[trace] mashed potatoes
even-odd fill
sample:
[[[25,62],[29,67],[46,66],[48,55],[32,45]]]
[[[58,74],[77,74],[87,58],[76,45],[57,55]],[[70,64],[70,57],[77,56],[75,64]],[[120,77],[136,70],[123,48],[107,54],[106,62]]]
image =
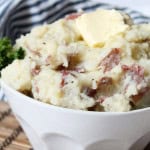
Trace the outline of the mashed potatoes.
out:
[[[94,12],[79,14],[72,14],[51,24],[36,27],[28,34],[17,39],[15,47],[23,47],[26,52],[26,57],[22,60],[16,60],[11,64],[2,70],[2,79],[15,89],[22,92],[30,92],[33,97],[38,100],[44,102],[54,105],[68,108],[85,110],[121,112],[128,111],[133,109],[146,107],[150,105],[150,99],[148,98],[150,95],[150,24],[133,25],[131,19],[126,15],[114,10],[98,10]]]

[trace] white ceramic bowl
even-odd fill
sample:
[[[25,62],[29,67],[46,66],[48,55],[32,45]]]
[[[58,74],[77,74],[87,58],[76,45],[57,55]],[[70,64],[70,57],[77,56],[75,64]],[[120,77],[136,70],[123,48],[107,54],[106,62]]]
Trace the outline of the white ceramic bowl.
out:
[[[76,110],[67,109],[49,105],[35,100],[20,93],[7,86],[4,82],[1,82],[2,88],[5,94],[12,109],[27,135],[34,149],[35,150],[142,150],[147,144],[150,140],[150,108],[148,108],[122,113],[96,112],[92,112]]]

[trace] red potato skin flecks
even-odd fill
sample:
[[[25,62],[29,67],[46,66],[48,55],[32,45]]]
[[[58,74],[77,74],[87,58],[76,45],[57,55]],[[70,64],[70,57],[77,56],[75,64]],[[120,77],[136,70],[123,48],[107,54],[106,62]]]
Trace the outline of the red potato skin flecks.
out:
[[[61,71],[62,75],[62,79],[60,84],[60,88],[63,88],[65,84],[65,78],[69,73],[69,71],[65,70],[63,70]]]
[[[113,82],[111,77],[103,77],[99,80],[98,84],[98,88],[109,85],[112,85],[112,81]],[[92,89],[88,87],[87,87],[85,88],[84,89],[84,93],[90,97],[94,97],[98,91],[98,89]],[[100,96],[102,97],[98,98],[99,99],[95,101],[98,103],[103,103],[105,101],[106,97],[104,96]]]
[[[80,73],[84,73],[85,71],[85,69],[83,68],[74,68],[76,69],[68,70],[67,69],[61,70],[62,75],[62,79],[60,85],[61,88],[64,87],[65,83],[65,80],[66,76],[70,74],[75,77],[75,75],[71,72],[75,72],[73,71]]]
[[[34,76],[39,74],[41,70],[40,66],[34,66],[36,67],[31,70],[31,74]]]
[[[144,78],[144,69],[143,67],[136,64],[134,64],[130,66],[124,65],[122,65],[122,69],[125,73],[125,77],[126,75],[131,76],[131,79],[134,80],[132,81],[136,83],[136,87],[137,86],[143,82],[143,80],[146,84],[146,82]],[[150,88],[146,86],[144,87],[140,89],[139,88],[138,94],[134,95],[131,95],[132,102],[135,104],[148,92]],[[130,83],[126,85],[124,91],[126,92]]]
[[[140,91],[137,95],[133,95],[131,96],[133,104],[134,103],[135,104],[140,101],[141,98],[148,92],[150,92],[150,87],[146,87]]]
[[[102,77],[99,82],[98,85],[98,87],[102,87],[103,89],[103,86],[108,86],[113,84],[113,81],[111,77]],[[98,103],[103,103],[105,101],[106,97],[107,96],[103,96],[99,97],[96,101]]]
[[[121,55],[121,50],[118,48],[113,48],[115,49],[111,49],[113,50],[100,62],[99,67],[101,67],[101,65],[104,69],[104,73],[111,70],[112,69],[119,64],[121,56],[120,53]]]
[[[102,77],[98,83],[98,88],[101,86],[108,85],[112,84],[112,78],[108,77],[103,77],[103,79]],[[87,87],[83,89],[85,90],[84,91],[86,94],[87,95],[91,97],[94,97],[95,93],[96,95],[97,89],[94,89]]]
[[[70,14],[65,17],[67,21],[68,20],[73,20],[77,18],[83,14],[81,13],[73,13],[71,14]]]
[[[132,79],[135,81],[139,84],[140,82],[144,80],[144,68],[136,64],[134,64],[130,66],[124,65],[122,65],[122,70],[130,75],[131,75]]]

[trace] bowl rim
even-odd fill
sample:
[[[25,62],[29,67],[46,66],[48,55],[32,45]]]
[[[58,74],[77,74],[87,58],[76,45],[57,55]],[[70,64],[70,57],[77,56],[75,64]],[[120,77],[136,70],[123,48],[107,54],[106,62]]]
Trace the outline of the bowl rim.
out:
[[[59,111],[63,112],[62,111],[67,113],[68,112],[76,114],[92,115],[97,116],[120,116],[133,115],[138,113],[147,112],[145,111],[150,111],[150,107],[143,108],[141,109],[133,110],[125,112],[104,112],[92,111],[88,111],[75,109],[67,108],[59,106],[57,106],[46,103],[43,102],[30,97],[16,90],[9,86],[6,82],[1,79],[0,78],[0,83],[2,90],[3,88],[11,92],[12,94],[17,95],[21,97],[22,97],[28,101],[26,102],[29,102],[33,104],[39,105],[48,109],[51,109]],[[9,99],[8,102],[10,101]],[[5,92],[4,93],[5,95]]]

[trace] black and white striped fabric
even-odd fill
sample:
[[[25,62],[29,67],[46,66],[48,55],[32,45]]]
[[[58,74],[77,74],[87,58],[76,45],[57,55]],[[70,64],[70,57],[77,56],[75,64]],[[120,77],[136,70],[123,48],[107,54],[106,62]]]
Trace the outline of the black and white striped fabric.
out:
[[[2,37],[6,36],[11,38],[13,42],[22,34],[24,34],[30,31],[32,27],[38,25],[46,23],[51,23],[56,20],[63,17],[67,14],[76,12],[79,10],[90,11],[94,9],[100,8],[111,9],[116,9],[127,13],[131,16],[135,23],[146,23],[150,22],[150,17],[147,17],[138,12],[125,7],[120,7],[109,5],[110,4],[101,3],[100,0],[31,0],[0,0],[0,37]],[[0,93],[0,100],[2,95],[3,95],[1,90]]]
[[[67,14],[75,12],[81,9],[85,11],[89,11],[98,8],[102,8],[111,9],[115,8],[115,9],[123,11],[127,13],[133,18],[135,23],[141,23],[150,22],[150,18],[142,15],[142,14],[136,11],[128,9],[129,8],[121,8],[114,6],[108,4],[102,3],[98,0],[31,0],[0,0],[0,37],[7,36],[14,40],[22,34],[24,34],[30,31],[33,26],[45,23],[51,23],[56,20],[63,17]]]

